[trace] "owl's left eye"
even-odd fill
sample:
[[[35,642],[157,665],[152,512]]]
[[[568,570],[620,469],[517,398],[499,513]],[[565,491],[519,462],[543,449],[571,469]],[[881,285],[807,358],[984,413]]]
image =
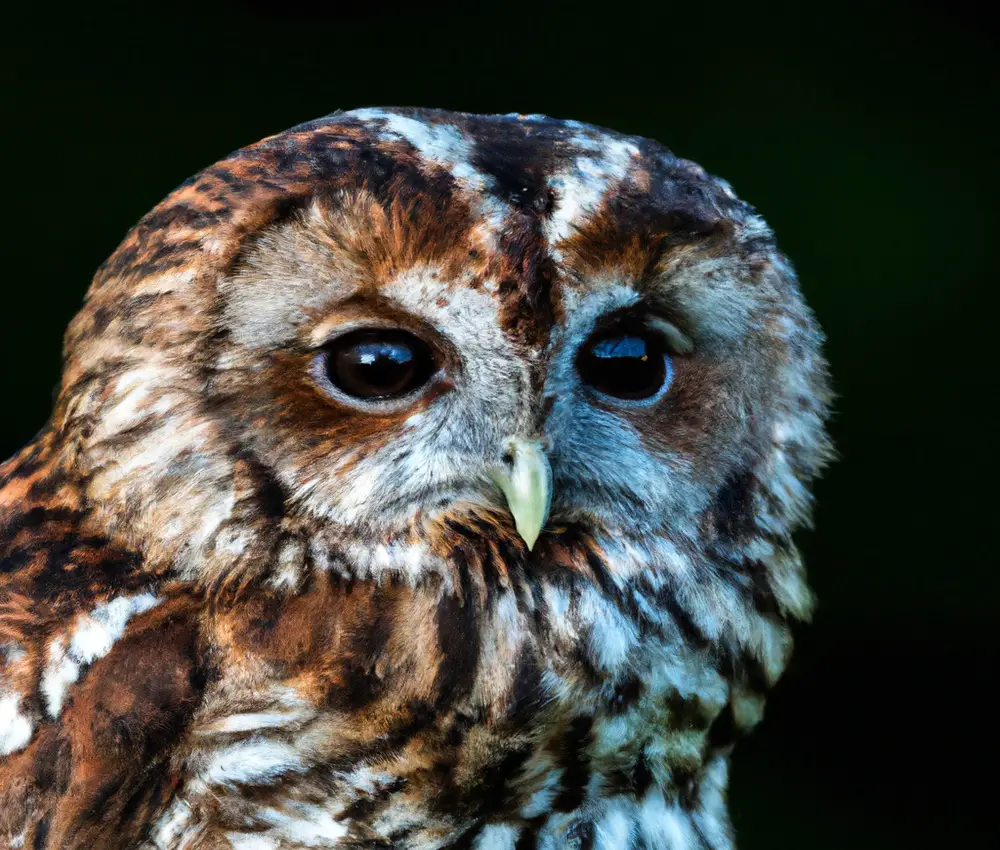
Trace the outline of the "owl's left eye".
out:
[[[628,402],[637,402],[657,397],[666,390],[672,380],[673,370],[663,337],[655,332],[642,328],[616,328],[594,337],[581,349],[577,362],[578,371],[586,384],[603,395]]]
[[[387,329],[358,330],[338,338],[328,345],[325,357],[326,376],[335,387],[353,398],[376,401],[397,398],[411,392],[426,383],[434,372],[434,360],[427,345],[414,335],[406,331]]]

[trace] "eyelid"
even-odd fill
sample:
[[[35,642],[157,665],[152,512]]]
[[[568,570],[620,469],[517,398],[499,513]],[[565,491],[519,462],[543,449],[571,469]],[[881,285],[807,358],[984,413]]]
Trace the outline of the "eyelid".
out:
[[[344,337],[361,330],[386,331],[402,330],[422,340],[419,334],[415,333],[407,327],[386,320],[380,317],[357,317],[345,321],[341,316],[335,316],[325,321],[310,332],[308,343],[311,349],[318,350],[326,347]]]
[[[671,349],[678,354],[691,354],[694,350],[694,344],[690,337],[673,324],[660,317],[653,316],[647,319],[646,323],[648,327],[659,332],[666,340]]]

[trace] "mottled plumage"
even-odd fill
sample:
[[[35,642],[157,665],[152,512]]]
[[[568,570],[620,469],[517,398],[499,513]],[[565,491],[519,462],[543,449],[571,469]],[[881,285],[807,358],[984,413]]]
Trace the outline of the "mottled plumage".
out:
[[[819,333],[767,225],[721,181],[651,141],[543,116],[478,116],[421,110],[364,110],[325,117],[241,150],[186,182],[140,222],[99,272],[66,338],[63,383],[51,421],[32,444],[0,467],[0,847],[297,849],[302,847],[727,849],[733,843],[725,803],[729,748],[760,719],[764,695],[787,664],[790,622],[808,617],[812,601],[790,533],[808,519],[808,485],[829,452],[823,431],[828,392]],[[441,367],[420,395],[362,406],[344,400],[317,370],[317,354],[335,334],[357,327],[402,328],[428,341]],[[577,352],[602,324],[625,313],[662,328],[676,345],[668,391],[652,402],[613,403],[581,384]],[[546,454],[552,509],[532,549],[521,539],[494,471],[510,462],[512,436]]]

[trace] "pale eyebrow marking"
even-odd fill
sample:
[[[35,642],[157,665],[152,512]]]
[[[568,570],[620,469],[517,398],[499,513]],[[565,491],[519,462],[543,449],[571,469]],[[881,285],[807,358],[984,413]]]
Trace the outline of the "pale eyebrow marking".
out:
[[[386,129],[379,135],[384,139],[402,139],[415,148],[424,159],[446,168],[453,177],[471,191],[477,198],[482,216],[494,227],[499,227],[509,210],[500,200],[493,195],[494,182],[488,175],[472,166],[472,155],[476,143],[456,127],[445,124],[436,124],[378,109],[363,109],[350,112],[352,116],[368,121],[381,121]]]
[[[694,349],[694,344],[690,337],[684,333],[673,324],[662,318],[654,316],[647,320],[648,326],[660,332],[665,338],[675,352],[679,354],[690,354]]]
[[[632,161],[641,154],[634,144],[619,140],[596,141],[585,137],[574,137],[571,142],[579,148],[592,151],[579,156],[568,166],[550,177],[546,183],[556,196],[556,204],[551,215],[544,225],[544,232],[555,256],[559,259],[558,244],[568,239],[583,220],[598,208],[610,188],[626,180]]]

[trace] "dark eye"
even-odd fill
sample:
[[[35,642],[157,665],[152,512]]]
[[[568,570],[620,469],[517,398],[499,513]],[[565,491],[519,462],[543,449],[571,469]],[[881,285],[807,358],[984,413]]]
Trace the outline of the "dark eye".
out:
[[[581,350],[577,365],[581,376],[586,383],[603,394],[625,400],[642,400],[654,396],[670,382],[672,370],[664,341],[657,335],[646,330],[632,331],[616,330],[593,338]]]
[[[433,359],[428,348],[419,338],[405,331],[372,329],[352,332],[333,341],[328,347],[325,365],[328,378],[338,389],[355,398],[378,400],[402,396],[426,383],[435,370]]]

